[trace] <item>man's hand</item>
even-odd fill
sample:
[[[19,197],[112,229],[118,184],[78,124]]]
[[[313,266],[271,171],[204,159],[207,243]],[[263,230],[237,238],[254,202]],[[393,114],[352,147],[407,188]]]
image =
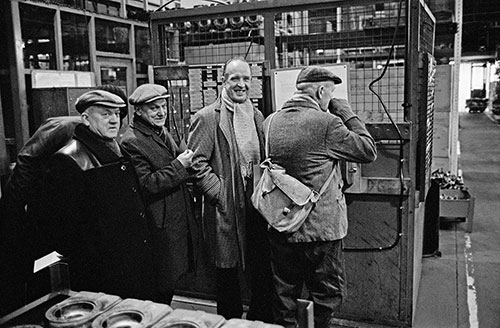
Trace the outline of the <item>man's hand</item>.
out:
[[[328,108],[329,112],[335,115],[341,117],[344,122],[349,119],[356,116],[347,100],[346,99],[332,98],[329,103]]]
[[[192,163],[192,160],[194,152],[192,150],[188,149],[185,150],[185,151],[177,156],[177,158],[184,168],[188,168],[191,167]]]

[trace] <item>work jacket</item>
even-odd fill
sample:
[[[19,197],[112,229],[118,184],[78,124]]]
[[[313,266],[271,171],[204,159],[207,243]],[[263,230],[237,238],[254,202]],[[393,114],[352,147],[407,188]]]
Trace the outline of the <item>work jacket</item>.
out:
[[[120,141],[122,148],[130,157],[138,175],[145,202],[148,216],[152,219],[153,247],[154,256],[160,290],[175,288],[174,284],[182,274],[194,269],[198,251],[199,239],[199,229],[195,221],[193,199],[186,183],[193,173],[190,169],[185,169],[176,157],[184,151],[175,142],[170,134],[163,127],[163,138],[158,135],[151,126],[138,116],[134,116],[134,120],[126,130]]]
[[[82,124],[76,126],[74,138],[52,157],[45,180],[43,227],[55,250],[62,254],[69,264],[71,289],[97,291],[120,296],[144,299],[152,299],[154,292],[152,264],[152,256],[149,243],[150,235],[144,206],[136,173],[130,161],[116,154],[95,134]]]
[[[241,175],[238,148],[236,142],[233,125],[233,112],[229,111],[219,97],[216,102],[202,109],[194,115],[190,128],[188,147],[194,151],[193,166],[197,172],[197,185],[204,194],[204,211],[203,220],[204,236],[210,247],[210,253],[217,267],[230,268],[240,265],[244,267],[246,259],[246,225],[263,218],[248,215],[246,196],[243,179]],[[262,113],[254,108],[254,121],[257,131],[262,159],[264,154],[262,123],[264,119]]]
[[[332,171],[336,171],[331,182],[314,207],[299,230],[290,234],[282,234],[282,238],[289,242],[300,242],[331,241],[341,239],[346,236],[348,227],[346,202],[342,190],[343,185],[341,173],[339,167],[339,160],[362,163],[368,163],[376,159],[376,148],[374,140],[366,129],[363,123],[355,116],[344,122],[338,116],[322,111],[317,103],[311,98],[298,100],[293,98],[283,105],[282,109],[275,114],[269,128],[269,152],[272,162],[283,166],[287,173],[293,176],[312,189],[319,191]],[[269,118],[263,123],[267,128],[270,120]]]

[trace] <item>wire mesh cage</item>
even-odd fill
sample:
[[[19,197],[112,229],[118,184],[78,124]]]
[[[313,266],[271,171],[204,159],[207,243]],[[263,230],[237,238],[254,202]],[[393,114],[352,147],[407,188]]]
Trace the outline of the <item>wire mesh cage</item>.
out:
[[[401,122],[405,120],[402,105],[404,97],[404,71],[406,10],[404,1],[394,1],[360,5],[345,4],[341,2],[308,6],[308,9],[296,10],[293,6],[270,9],[270,14],[263,15],[256,12],[234,12],[209,14],[200,9],[198,14],[186,17],[177,16],[175,11],[166,12],[168,18],[159,24],[160,41],[159,57],[162,64],[171,65],[183,64],[188,65],[208,65],[207,70],[213,65],[219,65],[236,56],[242,56],[251,62],[259,62],[270,61],[270,68],[285,68],[316,64],[349,63],[350,69],[350,89],[351,101],[354,109],[366,122],[389,122],[388,115],[375,93],[379,94],[385,103],[388,111],[395,121]],[[368,82],[380,76],[385,64],[387,71],[374,87],[372,91],[368,89]],[[209,91],[206,98],[210,101],[215,94]],[[264,28],[267,19],[273,21],[267,24],[272,28]],[[201,82],[197,78],[193,79],[194,84]],[[194,103],[198,103],[199,96],[195,96]],[[218,8],[206,7],[213,11]],[[273,58],[268,58],[271,51]],[[228,6],[214,6],[224,8]]]
[[[349,263],[347,269],[353,278],[350,288],[352,297],[346,303],[342,312],[343,317],[369,318],[376,322],[398,325],[411,323],[411,302],[413,290],[406,290],[405,282],[411,282],[414,277],[411,271],[415,262],[411,252],[418,248],[408,244],[414,241],[408,236],[418,236],[419,226],[413,222],[419,209],[415,209],[417,194],[422,198],[426,193],[432,154],[432,125],[433,121],[435,61],[433,57],[435,20],[423,0],[397,0],[393,1],[369,0],[275,0],[250,2],[159,12],[152,15],[153,54],[158,73],[168,67],[186,67],[183,79],[185,103],[190,114],[211,103],[220,95],[224,62],[237,56],[245,57],[250,63],[253,77],[250,99],[266,115],[279,109],[275,91],[279,86],[274,78],[277,72],[290,71],[307,65],[346,66],[348,96],[353,109],[364,122],[377,143],[378,156],[376,162],[356,167],[352,186],[345,191],[349,204],[349,234],[345,240],[345,247],[358,251],[387,251],[386,256],[370,255],[357,257]],[[161,80],[155,72],[155,80],[168,82],[168,73]],[[384,267],[384,276],[380,277],[377,267]]]
[[[183,65],[188,67],[189,73],[186,77],[185,97],[191,114],[215,101],[220,94],[222,83],[222,67],[226,61],[237,56],[245,57],[252,65],[253,78],[251,100],[265,115],[278,109],[272,99],[274,87],[269,78],[269,70],[287,69],[311,65],[348,64],[348,97],[355,112],[365,123],[382,124],[415,124],[419,143],[428,147],[418,147],[417,177],[427,177],[430,166],[432,131],[431,121],[433,109],[433,97],[427,97],[428,76],[417,71],[423,67],[421,54],[433,54],[435,21],[427,6],[421,0],[373,1],[307,1],[295,0],[289,2],[267,1],[200,7],[189,10],[171,10],[157,13],[152,19],[153,45],[156,65],[178,66]],[[392,144],[404,143],[398,130],[398,136],[378,135],[379,143]],[[426,191],[424,180],[420,179],[416,189]]]

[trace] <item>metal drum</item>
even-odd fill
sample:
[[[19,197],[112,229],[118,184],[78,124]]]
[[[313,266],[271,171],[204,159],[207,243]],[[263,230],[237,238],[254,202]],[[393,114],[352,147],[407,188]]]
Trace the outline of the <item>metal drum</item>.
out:
[[[53,306],[46,311],[45,316],[50,327],[55,328],[86,328],[90,327],[93,319],[121,301],[120,297],[112,295],[108,295],[101,293],[85,292],[81,292]]]
[[[133,299],[125,299],[115,307],[96,318],[92,323],[92,328],[144,328],[153,326],[155,324],[166,315],[172,312],[172,308],[167,305],[155,303],[149,301],[145,301]]]
[[[202,311],[197,311],[182,309],[175,309],[175,310],[157,323],[153,328],[217,328],[222,326],[225,321],[225,317],[215,314],[209,313]]]

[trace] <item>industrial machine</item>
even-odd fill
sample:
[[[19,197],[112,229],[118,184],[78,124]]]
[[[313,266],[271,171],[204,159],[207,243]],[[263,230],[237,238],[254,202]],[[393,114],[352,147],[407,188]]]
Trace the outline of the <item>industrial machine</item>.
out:
[[[53,292],[32,302],[12,313],[0,319],[0,327],[5,328],[121,328],[126,327],[145,328],[283,328],[281,326],[255,321],[240,319],[227,320],[223,317],[217,314],[180,308],[174,309],[167,305],[146,300],[141,300],[128,298],[123,300],[118,296],[85,291],[77,292],[66,289]]]
[[[220,93],[222,66],[230,58],[243,55],[251,64],[253,76],[251,101],[266,115],[278,110],[277,99],[291,90],[275,81],[305,65],[341,65],[345,76],[345,93],[357,115],[363,119],[377,143],[378,157],[374,163],[360,165],[349,163],[345,166],[346,179],[352,183],[346,192],[350,228],[345,242],[348,285],[348,296],[338,315],[339,320],[362,321],[386,325],[411,326],[415,309],[421,268],[424,200],[429,187],[432,147],[435,60],[433,56],[435,19],[423,0],[372,1],[362,0],[273,0],[204,6],[188,9],[165,10],[152,13],[150,22],[153,48],[154,68],[150,79],[169,88],[172,100],[169,121],[172,134],[180,139],[186,138],[190,115],[215,100]],[[200,257],[197,278],[186,276],[182,290],[183,294],[209,298],[214,296],[213,267]]]
[[[466,106],[469,110],[469,113],[482,113],[487,108],[489,100],[486,96],[486,90],[482,89],[473,89],[475,90],[471,90],[471,97],[467,99],[466,100]]]

